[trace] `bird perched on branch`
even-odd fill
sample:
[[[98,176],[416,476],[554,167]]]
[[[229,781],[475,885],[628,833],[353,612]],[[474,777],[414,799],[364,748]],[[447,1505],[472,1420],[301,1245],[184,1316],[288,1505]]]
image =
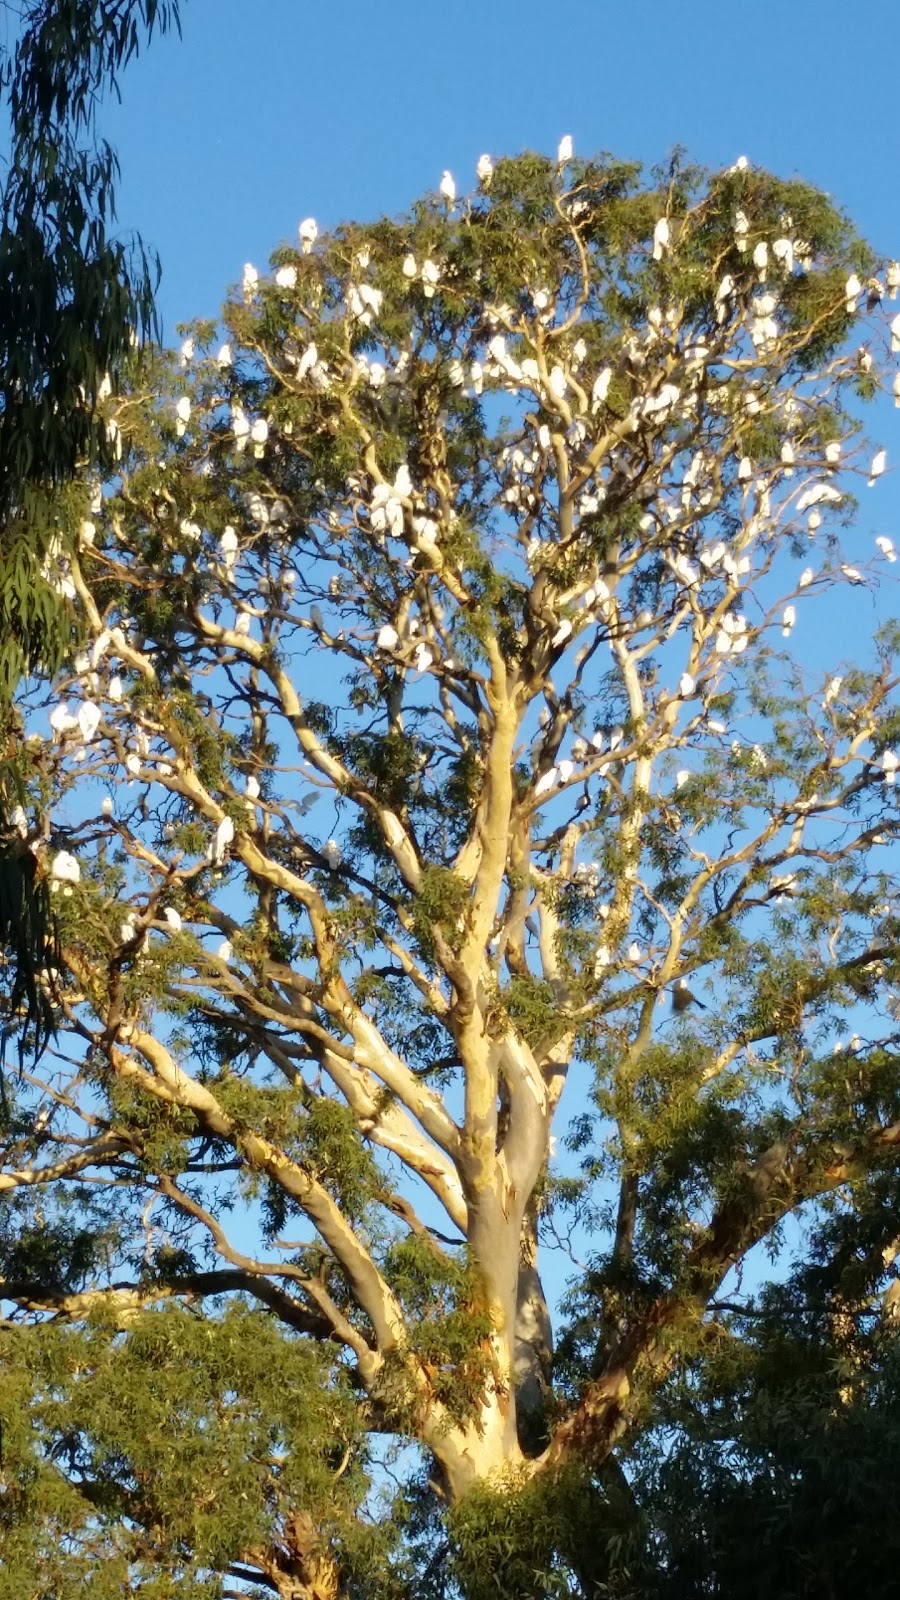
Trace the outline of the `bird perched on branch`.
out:
[[[682,977],[675,982],[673,993],[673,1011],[677,1016],[689,1009],[691,1005],[696,1005],[703,1009],[708,1009],[690,989],[686,979]]]

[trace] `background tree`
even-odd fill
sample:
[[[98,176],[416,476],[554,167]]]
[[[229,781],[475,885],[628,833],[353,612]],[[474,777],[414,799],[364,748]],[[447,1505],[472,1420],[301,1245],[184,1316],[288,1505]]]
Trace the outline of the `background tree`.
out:
[[[138,239],[127,239],[108,232],[115,218],[116,154],[96,133],[96,112],[103,90],[118,91],[118,76],[143,40],[178,23],[178,0],[29,0],[18,8],[0,7],[8,33],[0,45],[0,95],[9,114],[8,155],[0,189],[0,737],[0,947],[16,973],[9,1000],[13,1018],[23,1011],[39,1049],[50,1025],[37,977],[53,955],[48,905],[9,826],[10,809],[21,799],[16,753],[19,726],[8,702],[22,674],[41,666],[51,676],[60,669],[73,637],[72,588],[49,573],[55,551],[67,549],[87,502],[70,488],[78,468],[114,471],[118,444],[98,413],[96,399],[121,382],[135,339],[155,333],[153,294],[159,268]]]
[[[610,158],[577,163],[563,153],[480,165],[479,192],[458,202],[450,179],[404,218],[319,236],[310,218],[264,279],[249,264],[220,334],[199,325],[168,367],[147,360],[134,392],[104,404],[123,445],[120,476],[55,572],[73,587],[91,637],[45,722],[29,702],[28,801],[15,821],[60,906],[59,1047],[7,1100],[3,1269],[18,1429],[4,1451],[11,1526],[29,1528],[17,1574],[45,1571],[64,1524],[107,1584],[260,1585],[282,1596],[388,1592],[623,1593],[666,1534],[645,1452],[676,1425],[683,1375],[705,1371],[707,1410],[725,1379],[702,1364],[728,1304],[738,1350],[751,1317],[732,1281],[795,1214],[838,1218],[850,1241],[865,1236],[873,1188],[884,1216],[896,1208],[900,1107],[896,1036],[896,629],[879,626],[861,664],[805,670],[784,642],[814,616],[871,619],[870,588],[895,555],[885,537],[873,562],[841,550],[854,485],[885,470],[860,437],[857,409],[884,381],[882,298],[898,288],[824,195],[745,167],[710,175],[677,162],[649,179]],[[403,1491],[407,1530],[391,1550],[366,1474],[408,1472],[385,1454],[412,1445],[423,1478]],[[543,1255],[572,1226],[581,1260],[554,1348]],[[867,1294],[891,1283],[894,1254],[868,1252]],[[552,1128],[565,1116],[567,1161],[555,1164]],[[242,1355],[260,1330],[263,1371]]]

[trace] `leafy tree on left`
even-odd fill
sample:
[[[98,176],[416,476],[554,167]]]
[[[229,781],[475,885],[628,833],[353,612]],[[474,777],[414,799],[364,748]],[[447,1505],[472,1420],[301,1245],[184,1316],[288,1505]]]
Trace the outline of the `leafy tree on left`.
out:
[[[116,439],[102,424],[95,402],[125,372],[133,342],[155,333],[154,297],[159,268],[138,240],[124,240],[108,233],[115,216],[116,153],[95,135],[96,106],[104,90],[118,91],[118,75],[143,42],[179,23],[179,0],[28,0],[14,11],[0,0],[6,43],[0,44],[0,91],[9,120],[9,159],[0,184],[0,726],[0,950],[15,966],[11,1011],[35,1025],[38,1045],[50,1025],[36,977],[49,953],[49,910],[34,879],[33,861],[6,824],[17,796],[17,723],[9,702],[19,678],[37,668],[52,674],[62,663],[74,627],[70,596],[49,574],[47,564],[67,544],[79,505],[70,486],[77,469],[92,466],[107,473],[116,461]]]

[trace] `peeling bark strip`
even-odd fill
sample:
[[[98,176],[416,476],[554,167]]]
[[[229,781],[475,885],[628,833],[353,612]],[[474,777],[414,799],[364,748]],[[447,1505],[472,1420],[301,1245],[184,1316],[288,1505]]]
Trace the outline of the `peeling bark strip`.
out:
[[[893,798],[898,677],[890,629],[879,633],[877,667],[819,681],[772,654],[806,632],[819,597],[868,584],[874,564],[838,551],[836,518],[868,462],[852,419],[862,375],[876,385],[877,293],[853,285],[878,265],[822,194],[748,169],[702,176],[674,162],[666,184],[645,186],[635,168],[563,157],[498,163],[463,206],[449,189],[405,219],[320,237],[311,218],[267,279],[250,267],[225,315],[226,349],[199,326],[170,373],[141,358],[130,390],[107,398],[122,444],[121,478],[83,522],[78,552],[51,570],[75,597],[88,642],[35,719],[22,809],[12,824],[59,912],[58,1053],[12,1087],[0,1182],[13,1221],[0,1289],[18,1319],[111,1329],[126,1353],[161,1329],[231,1335],[248,1305],[289,1368],[271,1418],[253,1366],[230,1378],[227,1338],[193,1446],[215,1437],[224,1462],[240,1429],[266,1428],[242,1457],[228,1575],[306,1600],[338,1600],[356,1580],[342,1567],[368,1538],[366,1435],[393,1435],[425,1455],[440,1508],[482,1487],[547,1485],[573,1462],[593,1476],[648,1414],[648,1398],[703,1337],[725,1276],[789,1214],[837,1192],[844,1207],[900,1150],[900,1078],[894,1038],[900,963],[890,866],[900,827]],[[121,1446],[121,1501],[146,1550],[179,1523],[147,1428]],[[552,1317],[543,1285],[561,1281],[557,1250],[572,1293]],[[73,1479],[74,1446],[56,1441],[44,1454]],[[140,1370],[181,1372],[156,1345]],[[88,1439],[88,1405],[66,1437]],[[170,1425],[193,1416],[186,1391]]]

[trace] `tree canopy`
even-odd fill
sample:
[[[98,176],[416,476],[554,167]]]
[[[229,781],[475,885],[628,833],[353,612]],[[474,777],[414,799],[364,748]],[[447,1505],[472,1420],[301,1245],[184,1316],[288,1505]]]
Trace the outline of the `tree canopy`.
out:
[[[86,642],[55,689],[24,696],[26,790],[14,823],[57,910],[56,1047],[4,1091],[2,1464],[10,1591],[174,1594],[433,1595],[755,1594],[733,1535],[757,1509],[777,1532],[817,1494],[817,1439],[864,1440],[867,1461],[896,1446],[894,1287],[900,1122],[897,858],[898,628],[871,615],[876,586],[895,558],[886,535],[865,555],[852,528],[856,485],[877,484],[886,458],[862,436],[861,406],[891,385],[900,266],[880,261],[821,192],[746,167],[708,174],[676,158],[662,171],[562,154],[480,162],[478,190],[458,199],[450,179],[403,217],[320,232],[309,218],[264,275],[249,264],[217,327],[199,323],[171,358],[143,353],[101,414],[121,448],[114,481],[88,483],[76,549],[52,556],[84,619]],[[831,1596],[826,1527],[803,1573],[765,1569],[791,1593]],[[801,1219],[816,1241],[780,1288],[765,1267]],[[849,665],[823,635],[849,618],[862,645]],[[781,1484],[760,1439],[784,1411]],[[793,653],[819,623],[823,660]],[[709,1531],[702,1548],[685,1535],[688,1516]]]

